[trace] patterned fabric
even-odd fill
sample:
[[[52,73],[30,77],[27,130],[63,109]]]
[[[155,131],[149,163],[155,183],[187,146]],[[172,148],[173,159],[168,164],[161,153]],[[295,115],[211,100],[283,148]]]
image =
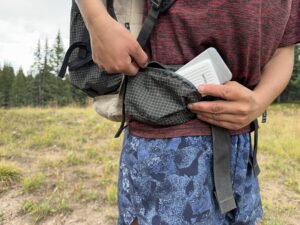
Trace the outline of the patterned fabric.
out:
[[[220,214],[216,204],[213,189],[212,166],[212,141],[211,136],[181,137],[166,139],[147,139],[129,135],[127,129],[125,129],[123,146],[120,159],[120,164],[118,186],[118,198],[119,214],[118,225],[128,225],[137,217],[140,225],[188,225],[192,224],[199,225],[255,225],[259,222],[263,215],[259,190],[258,179],[254,176],[252,168],[249,162],[249,156],[253,154],[251,144],[251,138],[249,133],[231,136],[232,153],[231,160],[231,172],[234,194],[237,204],[237,208],[224,215]]]

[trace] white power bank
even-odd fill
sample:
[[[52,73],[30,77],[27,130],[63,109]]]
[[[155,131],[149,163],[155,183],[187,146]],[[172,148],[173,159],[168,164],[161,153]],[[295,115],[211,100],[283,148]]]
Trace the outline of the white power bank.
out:
[[[215,48],[210,47],[186,64],[176,71],[176,73],[182,76],[187,79],[193,84],[197,87],[202,84],[222,84],[232,79],[232,74],[231,72]]]

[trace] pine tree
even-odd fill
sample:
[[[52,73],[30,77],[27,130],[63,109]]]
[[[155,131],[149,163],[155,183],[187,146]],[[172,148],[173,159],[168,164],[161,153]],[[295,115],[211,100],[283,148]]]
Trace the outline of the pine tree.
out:
[[[292,99],[295,100],[300,100],[300,44],[299,44],[295,46],[295,55],[294,68],[292,78],[290,82],[291,90]]]
[[[22,68],[20,68],[12,84],[11,93],[11,106],[15,107],[19,107],[27,105],[26,104],[25,94],[26,92],[26,79],[23,71]]]
[[[34,53],[34,62],[32,66],[31,67],[30,75],[31,73],[34,77],[35,76],[41,73],[43,68],[43,59],[41,46],[41,42],[39,39],[37,45],[35,52]]]
[[[33,100],[35,106],[37,105],[41,105],[43,92],[42,87],[42,75],[41,75],[43,71],[43,58],[42,54],[41,43],[39,39],[37,46],[37,47],[34,53],[34,62],[31,68],[30,75],[31,73],[34,78],[34,81],[33,90],[35,98],[34,101]]]
[[[58,31],[53,47],[50,52],[50,60],[51,72],[55,75],[57,76],[59,72],[64,56],[64,54],[65,54],[63,45],[60,31]]]
[[[6,107],[6,108],[11,106],[11,90],[12,84],[14,80],[15,76],[13,67],[11,65],[5,64],[3,67],[0,78],[0,88],[1,92],[0,97],[0,107]]]
[[[64,81],[60,78],[58,76],[59,71],[65,54],[64,50],[61,35],[59,30],[58,32],[53,47],[50,53],[50,65],[52,74],[54,74],[55,78],[55,86],[52,86],[52,90],[55,94],[55,100],[57,104],[61,106],[64,105],[68,104],[70,100],[69,96],[71,96],[70,89],[65,87]]]
[[[3,88],[3,73],[1,65],[0,67],[0,106],[1,108],[4,97],[4,92],[2,86]]]
[[[285,101],[291,101],[300,100],[300,90],[299,92],[300,84],[300,45],[298,44],[299,45],[295,45],[294,65],[294,66],[291,78],[287,86],[283,92],[277,99],[277,103],[279,103]]]
[[[25,105],[28,106],[37,106],[38,104],[38,98],[36,94],[37,92],[38,94],[38,90],[37,88],[35,78],[31,75],[33,74],[28,74],[26,77],[26,82],[25,86],[26,92],[24,96],[25,96]]]
[[[43,61],[43,66],[41,83],[42,91],[42,101],[41,103],[43,107],[51,102],[54,102],[56,98],[55,94],[56,86],[56,81],[54,76],[51,72],[52,69],[50,65],[50,59],[49,61],[50,51],[48,45],[48,40],[46,40],[45,43],[43,55],[44,60]]]
[[[59,85],[60,85],[59,87],[60,89],[58,93],[61,94],[58,96],[59,100],[59,105],[62,106],[68,105],[73,103],[74,102],[73,95],[73,88],[74,88],[71,84],[69,80],[69,75],[66,75],[64,80],[60,80]]]

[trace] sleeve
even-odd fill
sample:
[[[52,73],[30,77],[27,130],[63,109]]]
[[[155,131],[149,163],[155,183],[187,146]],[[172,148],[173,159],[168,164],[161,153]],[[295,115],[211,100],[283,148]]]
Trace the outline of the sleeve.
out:
[[[284,34],[279,45],[279,47],[284,47],[289,45],[294,44],[300,43],[300,0],[293,0],[292,3],[290,15],[289,19],[286,26]]]

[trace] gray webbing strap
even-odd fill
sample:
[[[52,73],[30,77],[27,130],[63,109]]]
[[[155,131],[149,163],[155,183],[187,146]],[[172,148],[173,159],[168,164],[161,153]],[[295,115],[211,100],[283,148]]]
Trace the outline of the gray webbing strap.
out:
[[[254,122],[253,120],[254,126],[254,130],[255,128],[254,135],[254,147],[253,158],[249,160],[252,165],[255,176],[258,176],[260,172],[260,169],[258,165],[257,159],[258,143],[258,121],[257,118]]]
[[[146,45],[146,43],[150,36],[160,13],[160,7],[162,0],[158,0],[160,1],[153,1],[152,4],[151,8],[149,11],[148,15],[145,20],[142,27],[140,32],[139,33],[137,40],[142,48]]]
[[[113,7],[114,3],[114,0],[107,0],[106,3],[106,8],[111,17],[115,19],[116,21],[117,19],[114,9],[114,5]]]
[[[213,171],[215,191],[215,196],[221,212],[222,214],[236,208],[236,203],[233,194],[231,178],[230,171],[231,145],[231,140],[229,132],[227,129],[215,126],[212,125],[213,150]]]

